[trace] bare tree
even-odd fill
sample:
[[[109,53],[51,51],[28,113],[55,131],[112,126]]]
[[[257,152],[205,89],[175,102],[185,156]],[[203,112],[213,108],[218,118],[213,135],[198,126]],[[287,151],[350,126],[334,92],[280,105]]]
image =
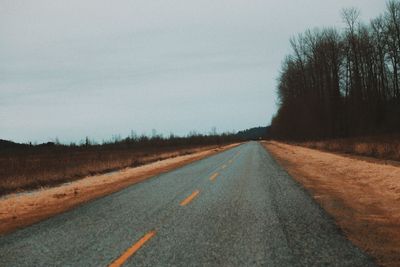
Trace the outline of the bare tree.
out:
[[[287,56],[283,63],[278,88],[277,87],[280,107],[272,122],[272,132],[276,137],[298,139],[323,138],[400,131],[400,90],[399,86],[400,50],[400,0],[390,0],[387,5],[387,11],[367,25],[359,22],[360,12],[357,8],[342,9],[342,15],[346,28],[341,32],[333,28],[327,28],[320,30],[309,30],[290,39],[293,53]]]
[[[400,2],[392,0],[387,3],[386,22],[388,42],[388,54],[390,58],[393,71],[392,73],[395,97],[398,98],[400,97],[399,84],[398,72],[400,60],[399,58],[400,40]]]

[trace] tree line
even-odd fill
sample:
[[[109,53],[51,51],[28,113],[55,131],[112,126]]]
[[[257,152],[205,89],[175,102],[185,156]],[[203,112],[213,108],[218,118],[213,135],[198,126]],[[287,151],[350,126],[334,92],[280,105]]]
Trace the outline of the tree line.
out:
[[[257,140],[266,137],[267,127],[256,127],[237,132],[229,132],[217,133],[215,126],[208,134],[204,134],[193,131],[184,136],[175,135],[172,133],[167,136],[162,135],[153,129],[151,135],[147,135],[143,134],[139,135],[132,131],[130,135],[122,138],[121,135],[114,135],[108,140],[104,140],[100,143],[87,136],[78,143],[72,142],[68,144],[60,142],[58,138],[48,142],[38,144],[36,143],[17,143],[10,141],[0,139],[0,156],[4,153],[14,152],[37,151],[52,151],[57,150],[61,151],[72,150],[76,151],[81,150],[104,150],[139,149],[150,147],[193,147],[198,146],[221,145],[238,142],[243,142],[251,140]]]
[[[351,8],[342,10],[342,15],[345,25],[345,29],[328,28],[309,30],[292,38],[290,42],[293,52],[284,59],[278,82],[277,90],[279,102],[279,109],[271,123],[271,133],[275,138],[290,139],[318,139],[368,135],[400,132],[400,87],[399,80],[400,58],[400,0],[390,0],[384,13],[367,23],[362,23],[359,18],[360,14],[359,9]]]

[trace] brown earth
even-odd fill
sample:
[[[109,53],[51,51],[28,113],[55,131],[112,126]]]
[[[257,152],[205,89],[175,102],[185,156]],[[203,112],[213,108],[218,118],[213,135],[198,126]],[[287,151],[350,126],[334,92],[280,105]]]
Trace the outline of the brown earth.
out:
[[[275,142],[262,142],[267,149],[290,174],[307,189],[318,203],[331,215],[347,237],[358,246],[374,257],[378,264],[384,266],[400,266],[400,167],[393,165],[385,165],[384,161],[371,159],[367,161],[362,158],[349,157],[302,147]]]
[[[217,148],[211,149],[198,149],[192,154],[174,157],[174,154],[169,154],[170,158],[134,168],[129,168],[107,174],[92,176],[56,187],[43,189],[25,193],[13,194],[0,198],[0,234],[8,233],[20,228],[27,226],[71,209],[79,205],[94,199],[99,198],[112,193],[161,173],[167,172],[193,162],[223,151],[238,145],[238,143]],[[166,158],[169,155],[159,155]]]

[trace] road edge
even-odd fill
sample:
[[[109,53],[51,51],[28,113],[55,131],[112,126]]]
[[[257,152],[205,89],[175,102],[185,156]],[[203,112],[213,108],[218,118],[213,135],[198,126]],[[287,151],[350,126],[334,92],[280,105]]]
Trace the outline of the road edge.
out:
[[[22,194],[13,194],[0,199],[0,236],[5,235],[20,229],[24,228],[75,208],[84,204],[120,191],[128,187],[164,173],[169,172],[195,162],[217,154],[238,146],[244,143],[236,143],[216,148],[198,152],[188,155],[180,156],[159,161],[133,168],[129,168],[110,174],[104,174],[88,177],[55,187],[36,190]]]

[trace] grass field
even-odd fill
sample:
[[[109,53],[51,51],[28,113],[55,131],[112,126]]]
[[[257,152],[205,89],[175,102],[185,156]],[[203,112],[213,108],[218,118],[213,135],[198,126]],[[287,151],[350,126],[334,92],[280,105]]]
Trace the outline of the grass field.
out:
[[[165,141],[156,142],[128,144],[124,143],[114,144],[82,146],[68,146],[52,144],[51,145],[31,146],[27,145],[3,149],[0,149],[0,195],[44,187],[54,186],[63,183],[68,182],[92,175],[110,172],[129,167],[134,167],[164,159],[193,153],[202,149],[208,149],[219,146],[223,143],[213,142],[202,144],[191,144],[187,143],[179,144],[172,144]]]
[[[323,150],[327,151],[344,153],[377,158],[385,160],[389,160],[400,161],[400,135],[386,135],[384,136],[377,136],[354,138],[336,139],[320,141],[312,141],[296,143],[295,144],[303,146],[310,148]]]

